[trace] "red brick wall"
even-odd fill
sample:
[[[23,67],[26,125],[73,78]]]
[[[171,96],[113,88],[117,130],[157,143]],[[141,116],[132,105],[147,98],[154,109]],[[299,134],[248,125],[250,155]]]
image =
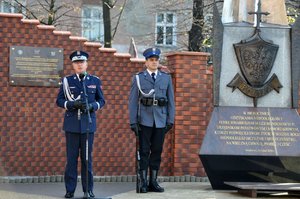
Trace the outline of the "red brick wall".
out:
[[[143,69],[144,61],[139,59],[130,59],[130,55],[117,53],[115,49],[100,48],[99,44],[87,42],[84,38],[71,36],[70,32],[55,31],[54,27],[41,25],[35,20],[22,20],[21,15],[7,14],[0,13],[0,117],[0,175],[26,175],[30,176],[43,175],[63,175],[65,163],[65,141],[62,126],[64,110],[56,106],[55,102],[58,88],[48,87],[36,87],[14,86],[9,85],[9,46],[31,46],[57,48],[64,48],[64,76],[73,73],[72,67],[68,57],[72,51],[79,49],[89,52],[90,56],[88,72],[97,75],[102,79],[105,98],[107,103],[103,110],[97,112],[98,129],[95,135],[94,151],[93,155],[94,173],[99,176],[108,175],[133,175],[135,171],[135,135],[129,130],[128,107],[128,98],[132,74]],[[211,70],[205,66],[209,54],[199,53],[175,53],[168,55],[168,65],[173,71],[176,106],[176,115],[175,128],[166,137],[160,175],[187,175],[206,176],[199,159],[198,154],[212,108],[212,77]]]
[[[174,158],[174,175],[187,175],[185,174],[205,176],[206,175],[198,156],[200,147],[205,134],[205,131],[209,121],[213,106],[212,99],[212,68],[206,66],[209,54],[205,53],[187,52],[182,52],[168,55],[168,65],[173,66],[175,83],[174,85],[175,91],[176,114],[175,121],[175,129],[173,141],[174,143],[174,150],[173,154]]]

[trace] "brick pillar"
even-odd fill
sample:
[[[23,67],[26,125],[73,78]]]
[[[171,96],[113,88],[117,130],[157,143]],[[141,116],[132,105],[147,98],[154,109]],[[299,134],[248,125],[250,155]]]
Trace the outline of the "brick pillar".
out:
[[[187,175],[206,176],[204,169],[199,158],[199,151],[210,117],[213,105],[212,90],[212,68],[207,66],[207,61],[210,55],[211,54],[200,52],[180,52],[167,55],[168,65],[174,72],[173,76],[174,80],[174,86],[176,110],[175,123],[175,127],[173,137],[174,142],[173,159],[173,175],[176,176]]]

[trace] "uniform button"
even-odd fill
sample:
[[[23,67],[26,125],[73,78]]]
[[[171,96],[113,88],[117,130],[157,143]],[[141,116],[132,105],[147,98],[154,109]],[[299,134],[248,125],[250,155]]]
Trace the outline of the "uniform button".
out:
[[[83,91],[80,92],[83,93]]]

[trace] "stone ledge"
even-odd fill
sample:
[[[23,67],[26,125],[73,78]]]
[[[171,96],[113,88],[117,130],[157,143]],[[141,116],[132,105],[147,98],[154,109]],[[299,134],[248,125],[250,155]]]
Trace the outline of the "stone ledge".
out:
[[[145,63],[146,60],[143,58],[130,58],[131,63],[132,62],[141,63]]]
[[[40,24],[40,21],[35,19],[21,19],[21,21],[25,24],[36,24],[36,25]]]
[[[70,36],[71,34],[71,32],[69,31],[61,31],[55,30],[53,31],[54,35],[65,35]]]
[[[118,57],[131,58],[131,54],[127,53],[115,53],[114,56]]]
[[[106,52],[111,53],[115,53],[117,50],[113,48],[109,48],[101,47],[103,48],[99,48],[100,52]]]
[[[89,40],[88,39],[84,37],[74,36],[70,36],[69,39],[72,40],[76,40],[74,41],[78,40],[76,41],[81,41],[85,42]]]
[[[1,13],[0,11],[0,17],[10,17],[23,18],[23,15],[22,14],[14,13]]]
[[[178,55],[193,56],[197,56],[195,55],[200,56],[209,56],[212,54],[207,52],[202,52],[186,51],[183,51],[179,52],[171,52],[166,54],[165,56],[168,57]]]
[[[37,28],[43,30],[55,30],[55,26],[51,25],[47,25],[41,24],[42,25],[37,25]]]
[[[0,184],[5,184],[24,183],[51,183],[64,182],[64,177],[61,175],[55,175],[53,176],[0,176]],[[199,177],[187,175],[183,176],[158,176],[158,182],[209,182],[209,181],[207,177]],[[124,176],[94,176],[94,182],[136,182],[136,177],[137,176],[133,175]],[[79,176],[77,180],[79,183],[81,180],[81,176]]]
[[[85,46],[96,47],[100,48],[102,46],[100,42],[88,42],[88,41],[84,43]]]

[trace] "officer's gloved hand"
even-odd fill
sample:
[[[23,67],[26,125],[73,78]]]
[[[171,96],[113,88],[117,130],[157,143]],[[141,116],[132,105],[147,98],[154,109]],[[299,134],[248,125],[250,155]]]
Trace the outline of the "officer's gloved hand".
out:
[[[93,111],[93,105],[92,104],[88,104],[88,106],[85,102],[84,104],[83,102],[81,110],[85,112],[87,111],[91,111],[89,112]]]
[[[135,124],[130,124],[130,126],[131,130],[135,133],[136,137],[138,135],[139,127],[137,123],[133,123]]]
[[[166,127],[165,128],[165,133],[167,133],[172,129],[173,125],[172,123],[167,123]]]
[[[81,100],[77,100],[73,102],[73,108],[76,109],[81,109],[83,105],[82,101]]]

